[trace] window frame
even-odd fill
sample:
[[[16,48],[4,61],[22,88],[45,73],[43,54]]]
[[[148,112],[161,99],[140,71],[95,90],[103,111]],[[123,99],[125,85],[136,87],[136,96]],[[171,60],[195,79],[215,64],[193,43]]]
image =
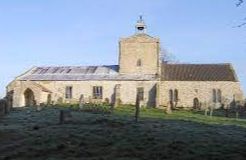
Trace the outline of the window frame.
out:
[[[142,65],[142,61],[143,60],[139,59],[138,58],[136,66],[139,67],[143,66]]]
[[[73,97],[73,86],[66,86],[65,89],[65,99],[72,99]]]
[[[103,99],[103,86],[93,86],[92,89],[92,95],[93,99]]]

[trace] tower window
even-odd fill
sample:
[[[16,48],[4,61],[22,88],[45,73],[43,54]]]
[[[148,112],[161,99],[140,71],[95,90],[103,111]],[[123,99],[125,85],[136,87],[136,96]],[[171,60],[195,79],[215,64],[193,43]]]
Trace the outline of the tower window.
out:
[[[137,65],[138,67],[142,66],[142,62],[141,59],[138,59],[137,61]]]

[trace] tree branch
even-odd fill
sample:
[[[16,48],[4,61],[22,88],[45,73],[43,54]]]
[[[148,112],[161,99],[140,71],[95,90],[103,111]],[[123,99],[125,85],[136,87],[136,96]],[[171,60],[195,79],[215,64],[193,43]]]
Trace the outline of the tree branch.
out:
[[[236,3],[236,7],[238,7],[242,5],[243,2],[244,4],[244,0],[238,0],[238,3]]]
[[[242,23],[240,23],[242,24],[235,26],[239,28],[245,26],[246,24],[246,22]]]

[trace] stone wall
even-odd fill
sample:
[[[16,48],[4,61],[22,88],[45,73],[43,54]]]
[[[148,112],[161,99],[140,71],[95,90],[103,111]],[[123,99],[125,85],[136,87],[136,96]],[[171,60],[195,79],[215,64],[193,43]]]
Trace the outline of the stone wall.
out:
[[[128,38],[121,39],[119,43],[119,48],[120,52],[119,59],[119,64],[120,70],[118,71],[122,74],[154,74],[158,73],[159,61],[159,49],[160,51],[159,43],[159,39],[155,38],[153,38],[145,34],[137,34]],[[137,67],[138,60],[140,60],[142,65],[138,66]]]
[[[27,89],[31,89],[33,91],[35,99],[35,103],[38,104],[42,103],[47,102],[47,99],[48,93],[42,90],[43,89],[35,85],[34,84],[32,81],[21,81],[15,80],[17,81],[13,81],[10,85],[7,86],[7,92],[13,92],[13,101],[12,103],[13,107],[25,106],[25,100],[24,93]]]
[[[178,102],[177,106],[184,107],[193,107],[193,102],[194,98],[198,98],[199,102],[204,103],[204,102],[211,103],[213,95],[212,92],[213,89],[220,89],[222,92],[222,99],[228,98],[231,102],[235,96],[235,100],[243,100],[243,93],[241,89],[240,84],[239,82],[221,81],[162,81],[159,86],[160,90],[159,91],[159,105],[162,106],[166,106],[169,102],[169,90],[171,89],[175,90],[176,88],[178,91]]]
[[[58,102],[67,103],[78,103],[82,93],[86,102],[90,102],[92,99],[93,90],[93,86],[103,86],[103,94],[102,101],[109,99],[109,103],[113,103],[115,94],[115,86],[120,83],[120,99],[123,104],[135,104],[137,87],[144,87],[144,99],[145,105],[151,106],[155,106],[156,89],[155,89],[157,81],[36,81],[34,82],[44,87],[49,89],[52,93],[51,93],[51,100],[54,103],[60,103]],[[13,103],[14,107],[19,107],[24,105],[24,99],[23,92],[28,88],[32,89],[35,95],[35,100],[37,101],[37,105],[41,103],[46,103],[48,95],[47,93],[39,89],[32,86],[30,82],[26,81],[17,81],[10,86],[8,86],[8,90],[14,90],[14,98]],[[73,94],[72,99],[65,99],[65,90],[66,86],[72,86],[73,90]]]

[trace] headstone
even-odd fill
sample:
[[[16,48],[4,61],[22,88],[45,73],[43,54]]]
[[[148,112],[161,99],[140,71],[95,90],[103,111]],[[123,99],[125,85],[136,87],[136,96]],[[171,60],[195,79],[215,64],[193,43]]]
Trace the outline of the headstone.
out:
[[[139,102],[139,106],[140,108],[144,107],[144,100],[140,100]]]
[[[63,98],[61,97],[59,97],[57,101],[57,104],[60,105],[63,103]]]
[[[67,110],[60,110],[60,115],[59,120],[60,118],[60,124],[63,124],[67,122],[70,122],[72,119],[71,111]]]
[[[229,117],[229,113],[230,103],[229,99],[225,98],[223,102],[224,102],[224,107],[223,107],[225,111],[225,117]]]
[[[44,106],[44,104],[42,102],[41,104],[36,106],[36,110],[39,111],[41,111]]]
[[[4,116],[5,115],[6,103],[4,99],[1,99],[0,102],[0,116]]]
[[[3,103],[4,107],[4,114],[8,114],[10,111],[10,106],[8,105],[8,101],[6,97],[3,99],[3,101],[4,105]]]
[[[93,103],[91,95],[90,97],[89,95],[88,100],[89,104],[92,104]]]
[[[214,109],[218,109],[221,108],[222,104],[221,106],[221,103],[215,103],[214,105]]]
[[[114,103],[114,107],[118,107],[120,104],[120,100],[121,102],[120,97],[120,84],[117,84],[115,87],[115,94]]]
[[[166,113],[169,114],[173,113],[172,112],[172,102],[170,101],[167,105]]]
[[[135,121],[138,122],[140,111],[140,98],[138,93],[136,97],[136,101],[135,108],[136,108],[135,113]]]
[[[208,106],[208,102],[206,100],[203,104],[204,114],[206,117],[208,115],[209,107]]]
[[[210,110],[209,114],[211,118],[213,115],[213,111],[216,105],[217,104],[213,103],[209,106],[209,112]]]
[[[7,103],[7,112],[10,112],[11,108],[12,110],[13,104],[13,99],[14,91],[9,91],[11,92],[8,92],[6,97]]]
[[[240,112],[242,107],[240,106],[242,106],[242,102],[241,101],[237,101],[236,104],[236,109],[235,107],[236,115],[236,119],[239,119]]]
[[[79,104],[79,108],[82,109],[83,109],[85,101],[84,99],[84,95],[82,94],[80,95]]]

